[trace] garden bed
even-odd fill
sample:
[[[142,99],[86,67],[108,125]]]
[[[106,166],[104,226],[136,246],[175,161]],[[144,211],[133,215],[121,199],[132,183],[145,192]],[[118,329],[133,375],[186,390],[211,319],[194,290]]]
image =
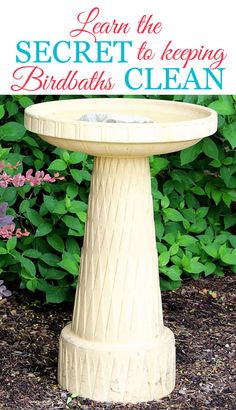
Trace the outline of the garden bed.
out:
[[[174,331],[176,337],[177,357],[177,379],[175,391],[169,396],[157,402],[150,402],[146,404],[132,405],[97,403],[73,397],[57,386],[57,367],[58,339],[61,330],[67,322],[71,320],[72,305],[46,305],[40,301],[36,302],[23,291],[13,292],[11,298],[0,300],[0,409],[8,410],[67,409],[117,409],[121,410],[150,409],[156,410],[173,409],[212,409],[235,409],[236,398],[235,391],[235,348],[236,344],[235,335],[235,277],[228,275],[223,278],[202,279],[196,282],[187,280],[182,288],[174,292],[163,292],[163,306],[165,323]]]

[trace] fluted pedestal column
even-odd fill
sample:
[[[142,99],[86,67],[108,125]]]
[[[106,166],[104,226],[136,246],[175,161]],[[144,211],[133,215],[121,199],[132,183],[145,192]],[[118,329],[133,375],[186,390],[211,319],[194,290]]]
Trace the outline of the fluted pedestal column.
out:
[[[148,158],[104,158],[100,157],[95,159],[89,202],[87,223],[81,260],[80,276],[76,296],[72,323],[63,329],[60,340],[59,365],[59,383],[71,392],[99,401],[137,402],[158,399],[168,394],[173,390],[175,381],[175,358],[174,337],[171,331],[163,325],[162,311],[158,272],[158,266],[152,202],[149,165]]]

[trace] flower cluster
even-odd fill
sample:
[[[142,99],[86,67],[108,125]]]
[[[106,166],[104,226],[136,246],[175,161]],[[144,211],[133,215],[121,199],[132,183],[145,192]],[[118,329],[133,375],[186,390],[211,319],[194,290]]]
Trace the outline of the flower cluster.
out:
[[[0,171],[1,173],[4,168],[12,169],[16,169],[21,163],[19,161],[14,165],[13,165],[9,163],[5,164],[4,161],[0,161]]]
[[[16,228],[15,230],[15,224],[10,224],[12,225],[5,225],[1,228],[0,229],[0,237],[4,238],[5,239],[9,239],[13,236],[15,236],[18,238],[20,238],[24,236],[29,236],[30,234],[30,232],[29,232],[25,229],[23,233],[20,228]]]
[[[7,188],[9,184],[11,184],[16,187],[22,187],[24,184],[29,183],[33,187],[41,185],[41,183],[46,182],[53,183],[57,180],[64,180],[64,176],[60,176],[58,172],[52,176],[48,174],[43,171],[37,171],[33,175],[33,169],[28,170],[24,176],[20,173],[12,176],[7,173],[4,169],[15,169],[21,164],[18,161],[15,166],[9,163],[5,164],[4,161],[0,161],[0,187]],[[0,204],[0,237],[7,239],[11,238],[13,236],[20,238],[24,236],[28,236],[30,234],[27,230],[21,231],[21,228],[16,228],[13,222],[14,217],[10,215],[6,215],[6,211],[9,205],[5,202]]]
[[[11,291],[7,289],[5,285],[2,284],[4,283],[3,280],[0,280],[0,299],[2,299],[4,297],[8,297],[12,295]]]
[[[17,236],[15,237],[20,238],[23,236],[29,236],[30,233],[26,230],[25,229],[23,233],[20,228],[16,228],[14,223],[13,222],[14,217],[11,215],[6,215],[6,211],[8,207],[8,205],[5,201],[4,203],[0,204],[0,237],[7,239],[11,238],[13,236]]]
[[[42,182],[46,182],[53,183],[57,180],[62,180],[65,178],[61,176],[60,176],[58,172],[56,173],[52,176],[48,174],[47,173],[46,175],[44,171],[36,171],[34,175],[33,174],[33,169],[29,169],[26,173],[27,174],[23,175],[19,173],[13,176],[11,176],[4,171],[2,170],[5,168],[0,168],[0,187],[6,188],[10,184],[11,184],[16,187],[22,187],[25,183],[29,183],[32,187],[37,186],[39,186]]]

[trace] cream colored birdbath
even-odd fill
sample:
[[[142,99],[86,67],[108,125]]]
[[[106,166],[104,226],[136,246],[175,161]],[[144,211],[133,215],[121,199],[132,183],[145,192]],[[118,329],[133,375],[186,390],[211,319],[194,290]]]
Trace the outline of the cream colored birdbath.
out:
[[[159,399],[167,395],[173,390],[175,383],[175,345],[173,332],[163,325],[162,307],[159,283],[158,266],[148,156],[155,154],[162,154],[181,150],[194,144],[204,137],[213,134],[217,127],[217,117],[215,112],[205,107],[177,102],[141,99],[124,99],[99,98],[70,100],[42,103],[28,107],[25,112],[25,126],[50,144],[70,150],[84,152],[95,156],[81,264],[72,322],[62,330],[60,341],[59,360],[59,383],[66,389],[83,397],[99,401],[130,402],[134,403]],[[120,115],[148,116],[153,122],[144,124],[130,123],[108,123],[79,121],[80,117],[89,112],[107,112]]]

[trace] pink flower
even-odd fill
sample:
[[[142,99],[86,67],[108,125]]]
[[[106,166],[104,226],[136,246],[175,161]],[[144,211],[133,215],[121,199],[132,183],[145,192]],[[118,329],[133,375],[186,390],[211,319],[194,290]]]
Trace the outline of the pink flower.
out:
[[[19,173],[19,174],[16,175],[11,178],[11,183],[16,187],[20,187],[24,185],[25,181],[25,177]]]
[[[0,236],[2,236],[2,238],[10,239],[10,238],[15,235],[12,233],[14,233],[15,225],[13,224],[9,225],[6,225],[1,228],[0,229]]]
[[[19,173],[17,175],[13,176],[8,175],[5,171],[3,171],[4,167],[10,168],[13,169],[17,167],[20,163],[18,163],[14,166],[9,165],[11,164],[4,165],[4,161],[0,161],[0,187],[4,187],[5,188],[10,184],[11,184],[16,187],[20,187],[23,186],[27,181],[32,187],[41,185],[42,182],[46,182],[53,183],[57,180],[62,180],[66,179],[62,176],[60,176],[58,172],[53,175],[55,176],[51,176],[48,174],[44,174],[46,173],[42,170],[40,171],[36,171],[35,175],[33,175],[33,169],[29,169],[26,173],[25,176]]]
[[[4,171],[1,175],[0,173],[0,186],[3,187],[7,187],[8,185],[11,181],[11,177]]]
[[[10,225],[6,225],[1,228],[0,229],[0,236],[5,239],[9,239],[13,237],[14,236],[18,237],[16,238],[26,237],[30,235],[30,232],[29,232],[25,229],[23,233],[20,228],[17,228],[15,231],[15,225],[13,224]]]
[[[55,173],[54,174],[54,178],[58,180],[63,180],[66,178],[63,176],[59,176],[61,175],[57,172]]]
[[[13,165],[9,163],[6,165],[4,166],[9,169],[14,169],[18,168],[19,164],[20,166],[21,164],[19,161],[15,164],[17,165]]]
[[[15,169],[20,165],[22,164],[18,161],[15,165],[13,165],[9,163],[5,164],[6,163],[2,160],[1,162],[0,160],[0,172],[5,168],[11,169]]]
[[[17,228],[15,234],[17,237],[18,238],[22,238],[20,237],[24,236],[26,237],[30,235],[30,232],[29,232],[25,229],[23,233],[20,228]]]

